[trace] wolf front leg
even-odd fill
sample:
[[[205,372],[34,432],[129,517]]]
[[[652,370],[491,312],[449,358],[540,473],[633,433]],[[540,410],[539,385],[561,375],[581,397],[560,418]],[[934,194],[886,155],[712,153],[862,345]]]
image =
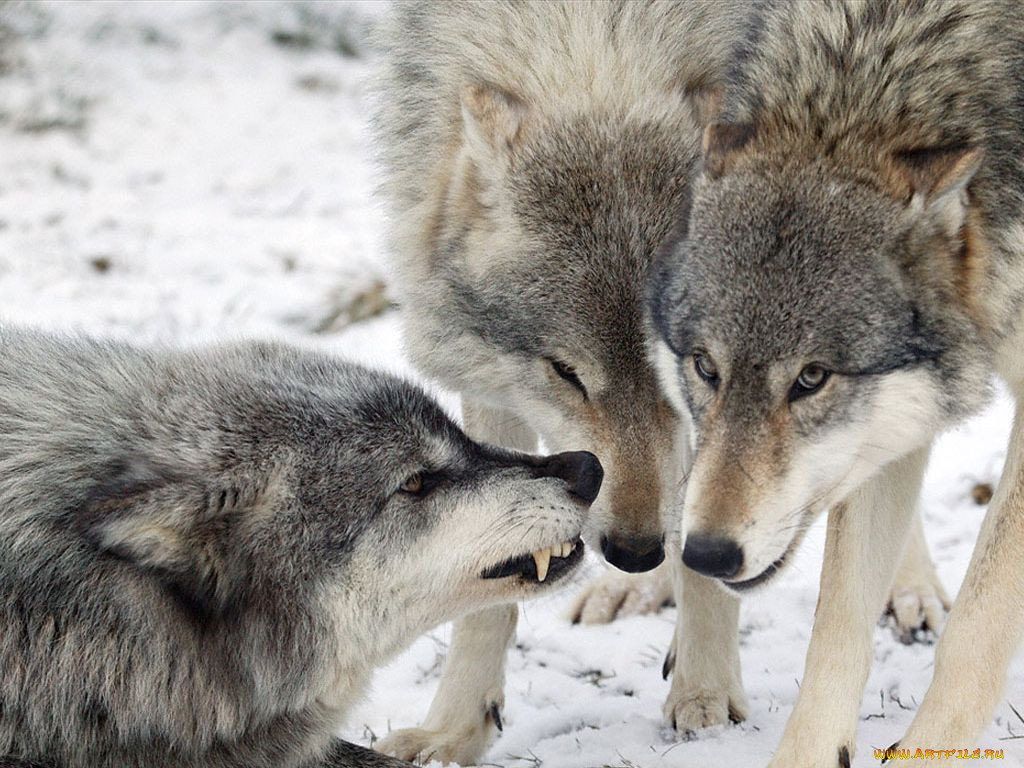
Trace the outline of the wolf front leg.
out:
[[[464,765],[478,763],[494,735],[502,726],[501,716],[504,704],[504,676],[506,656],[515,634],[518,616],[517,605],[509,605],[486,610],[457,621],[454,626],[452,643],[438,689],[422,727],[395,731],[377,745],[381,751],[403,759],[427,762],[431,760]],[[463,411],[465,431],[475,439],[529,452],[536,450],[537,435],[511,412],[497,409],[464,399]]]
[[[740,722],[746,718],[749,710],[742,683],[738,642],[739,598],[726,592],[722,585],[683,566],[680,546],[676,543],[667,545],[667,558],[671,565],[677,604],[679,608],[673,641],[663,668],[664,675],[672,674],[671,688],[664,707],[665,718],[678,732],[688,735],[699,729],[728,722]]]
[[[402,759],[426,763],[434,759],[444,764],[472,765],[479,762],[495,733],[501,726],[501,714],[504,704],[504,671],[507,652],[515,633],[519,608],[511,604],[473,614],[455,623],[451,648],[438,689],[422,727],[395,731],[379,743],[378,750]]]
[[[990,720],[1004,688],[1008,666],[1024,635],[1024,441],[1024,401],[1018,398],[1016,415],[1004,471],[986,517],[969,567],[937,649],[933,680],[906,735],[899,743],[900,750],[963,749],[973,744]],[[925,760],[900,761],[901,765],[924,766]]]
[[[850,768],[860,704],[873,654],[873,631],[903,549],[913,518],[929,451],[923,449],[890,463],[829,513],[825,551],[815,621],[798,698],[770,768]]]

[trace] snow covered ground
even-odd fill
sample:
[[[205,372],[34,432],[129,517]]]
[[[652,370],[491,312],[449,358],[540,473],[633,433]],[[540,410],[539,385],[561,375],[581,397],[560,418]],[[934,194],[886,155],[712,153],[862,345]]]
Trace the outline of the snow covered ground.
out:
[[[270,335],[330,350],[388,369],[407,371],[388,294],[381,211],[375,201],[366,90],[375,61],[364,34],[383,8],[371,3],[321,5],[312,3],[100,2],[0,5],[0,315],[4,320],[142,339],[194,339]],[[673,609],[600,627],[571,626],[562,618],[574,588],[526,605],[509,667],[505,732],[490,751],[486,764],[516,768],[699,768],[751,768],[768,762],[796,696],[815,603],[823,535],[820,525],[810,536],[793,568],[767,592],[745,603],[742,618],[743,670],[753,712],[745,724],[713,730],[680,744],[661,722],[661,705],[668,687],[659,674],[675,616]],[[1003,397],[988,412],[942,440],[935,452],[923,502],[929,539],[944,582],[952,594],[963,577],[985,509],[971,498],[974,485],[997,480],[1012,411]],[[932,675],[933,646],[903,646],[882,626],[876,631],[876,663],[863,698],[857,766],[873,765],[872,748],[890,745],[907,727]],[[382,671],[345,733],[363,744],[393,727],[417,724],[431,700],[450,630],[439,628]],[[1010,707],[1024,713],[1024,659],[1017,658],[1003,702],[980,745],[1005,751],[1004,765],[1024,766],[1024,722]]]

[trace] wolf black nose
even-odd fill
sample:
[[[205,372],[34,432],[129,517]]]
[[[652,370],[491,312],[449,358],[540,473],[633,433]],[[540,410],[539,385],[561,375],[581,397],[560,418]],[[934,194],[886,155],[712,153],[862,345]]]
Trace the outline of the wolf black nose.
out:
[[[743,566],[744,556],[742,548],[734,541],[728,538],[698,534],[689,534],[686,539],[683,555],[683,561],[686,566],[697,572],[710,577],[727,579],[736,575]]]
[[[541,476],[547,476],[559,478],[567,484],[569,492],[588,504],[592,503],[598,495],[603,479],[603,468],[595,455],[586,451],[574,451],[552,455],[542,462],[539,468]]]
[[[603,555],[608,562],[621,570],[632,573],[648,571],[659,565],[664,559],[664,549],[663,540],[657,537],[633,539],[621,541],[603,535],[601,539],[601,547]]]

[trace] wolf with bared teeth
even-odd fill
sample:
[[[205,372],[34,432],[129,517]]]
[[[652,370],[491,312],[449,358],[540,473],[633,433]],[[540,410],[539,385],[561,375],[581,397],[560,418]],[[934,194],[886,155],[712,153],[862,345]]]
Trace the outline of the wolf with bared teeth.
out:
[[[334,735],[351,707],[364,693],[373,671],[429,628],[471,612],[536,594],[571,574],[582,559],[581,526],[603,478],[599,461],[585,451],[532,457],[473,442],[416,386],[319,354],[259,342],[198,349],[154,348],[0,328],[0,767],[36,768],[412,768],[408,764],[342,741]]]

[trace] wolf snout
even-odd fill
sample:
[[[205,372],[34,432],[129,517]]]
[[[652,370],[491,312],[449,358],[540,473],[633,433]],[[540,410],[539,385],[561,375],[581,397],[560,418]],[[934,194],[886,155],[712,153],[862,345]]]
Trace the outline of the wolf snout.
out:
[[[634,573],[648,571],[660,565],[664,558],[664,542],[663,537],[643,537],[621,538],[606,535],[601,537],[601,549],[606,561],[623,571]]]
[[[744,551],[733,539],[721,536],[706,534],[692,533],[687,536],[683,553],[683,563],[691,569],[706,576],[722,579],[729,579],[736,576],[744,565]]]
[[[535,477],[554,477],[562,480],[570,493],[589,505],[597,498],[603,480],[604,472],[601,463],[594,454],[587,451],[573,451],[552,455],[541,461],[535,470]]]

